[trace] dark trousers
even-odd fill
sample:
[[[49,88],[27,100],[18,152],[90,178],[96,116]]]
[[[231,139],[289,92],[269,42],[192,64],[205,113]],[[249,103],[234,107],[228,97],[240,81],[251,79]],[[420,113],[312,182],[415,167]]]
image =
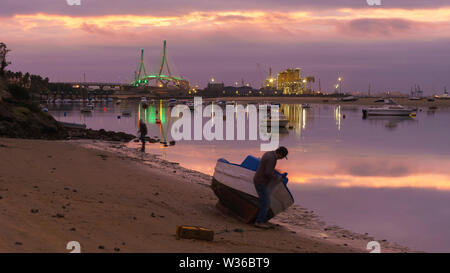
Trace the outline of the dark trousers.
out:
[[[263,223],[267,222],[267,214],[269,210],[270,206],[270,193],[267,185],[263,184],[255,183],[255,188],[259,197],[259,208],[257,216],[255,222],[258,223]]]
[[[145,152],[145,134],[141,134],[140,138],[142,142],[141,152]]]

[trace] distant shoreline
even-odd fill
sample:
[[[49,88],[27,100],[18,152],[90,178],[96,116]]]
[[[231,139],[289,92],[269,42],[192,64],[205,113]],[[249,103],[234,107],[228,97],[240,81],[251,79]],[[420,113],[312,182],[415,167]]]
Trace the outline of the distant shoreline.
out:
[[[286,97],[282,96],[276,97],[277,96],[253,97],[240,97],[202,97],[203,101],[208,102],[221,100],[224,101],[233,101],[245,103],[254,103],[273,102],[291,104],[309,103],[320,104],[329,104],[368,106],[372,106],[383,105],[383,103],[375,103],[375,101],[381,97],[362,97],[355,101],[343,101],[339,100],[344,96],[336,97],[338,96],[300,96]],[[391,99],[398,104],[406,106],[425,107],[450,107],[450,99],[436,99],[430,102],[426,98],[419,100],[410,100],[409,98],[401,97],[392,97]],[[142,97],[147,96],[144,94],[133,94],[131,95],[112,95],[109,97],[122,100],[138,100]],[[174,98],[180,101],[190,100],[194,97],[184,97],[182,98]],[[152,98],[156,101],[163,100],[168,100],[168,98]],[[151,95],[146,97],[152,99]]]

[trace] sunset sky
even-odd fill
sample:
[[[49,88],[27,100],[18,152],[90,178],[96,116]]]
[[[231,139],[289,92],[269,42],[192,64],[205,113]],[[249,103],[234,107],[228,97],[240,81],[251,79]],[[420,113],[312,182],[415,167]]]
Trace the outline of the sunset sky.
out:
[[[87,81],[129,82],[138,66],[140,48],[144,48],[147,70],[155,70],[159,64],[163,39],[168,41],[168,61],[177,74],[189,79],[193,84],[205,85],[211,76],[230,85],[242,79],[256,87],[261,85],[261,77],[257,67],[259,62],[265,74],[271,66],[274,72],[291,67],[302,67],[305,76],[312,75],[321,80],[322,88],[331,92],[339,72],[344,78],[343,90],[367,92],[370,82],[373,91],[396,90],[408,92],[413,84],[419,84],[427,94],[442,93],[445,85],[450,86],[450,2],[445,0],[382,0],[382,7],[369,7],[365,0],[170,0],[161,1],[141,0],[82,0],[82,6],[68,6],[65,0],[0,0],[0,42],[5,42],[12,50],[9,58],[13,63],[9,69],[27,71],[49,77],[51,81],[81,81],[85,72]]]

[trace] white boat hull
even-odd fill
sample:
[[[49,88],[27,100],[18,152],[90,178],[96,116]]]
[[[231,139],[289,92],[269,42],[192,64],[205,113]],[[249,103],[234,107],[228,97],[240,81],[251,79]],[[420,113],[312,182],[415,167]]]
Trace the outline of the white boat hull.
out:
[[[415,111],[408,109],[388,110],[378,109],[366,109],[364,110],[363,111],[364,115],[371,116],[409,116]]]
[[[258,207],[258,195],[254,186],[253,179],[255,172],[249,169],[243,168],[241,166],[218,161],[215,168],[212,185],[213,190],[219,198],[221,203],[225,206],[233,210],[236,214],[241,214],[247,211],[246,215],[241,216],[248,222],[254,221]],[[282,181],[280,176],[280,179],[271,182],[270,185],[271,199],[269,212],[267,216],[269,219],[288,208],[294,203],[294,199]],[[236,203],[240,205],[236,207]]]

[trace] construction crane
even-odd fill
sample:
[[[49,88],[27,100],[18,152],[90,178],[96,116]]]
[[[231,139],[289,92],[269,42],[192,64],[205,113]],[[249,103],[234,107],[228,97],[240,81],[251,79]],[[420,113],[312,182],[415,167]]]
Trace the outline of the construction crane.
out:
[[[260,63],[255,64],[257,65],[258,72],[261,80],[261,88],[264,88],[265,86],[264,87],[265,83],[265,73],[264,73]]]

